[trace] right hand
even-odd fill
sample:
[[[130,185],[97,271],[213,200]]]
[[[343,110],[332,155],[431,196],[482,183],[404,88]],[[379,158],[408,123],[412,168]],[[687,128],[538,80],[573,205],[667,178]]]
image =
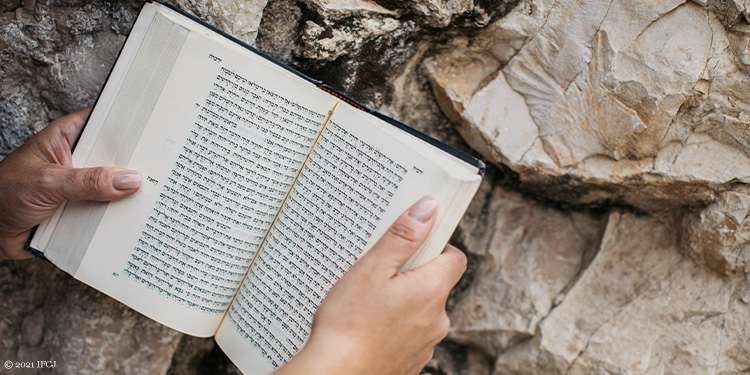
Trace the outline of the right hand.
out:
[[[399,267],[412,256],[425,240],[434,224],[437,202],[433,198],[425,197],[400,216],[380,240],[332,289],[316,313],[310,338],[304,348],[285,366],[276,371],[275,375],[300,374],[412,375],[418,373],[433,356],[434,346],[447,335],[450,325],[445,309],[446,300],[451,289],[458,281],[466,268],[466,257],[460,250],[448,245],[440,256],[426,264],[410,271],[398,272]]]

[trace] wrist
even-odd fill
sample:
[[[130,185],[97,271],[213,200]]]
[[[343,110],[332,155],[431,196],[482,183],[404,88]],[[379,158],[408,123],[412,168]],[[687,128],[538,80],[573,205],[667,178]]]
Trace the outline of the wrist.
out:
[[[372,367],[368,365],[367,354],[360,350],[357,344],[345,339],[327,340],[312,336],[299,353],[289,362],[273,374],[276,375],[295,375],[299,374],[310,375],[345,375],[358,374],[363,375],[368,374]]]

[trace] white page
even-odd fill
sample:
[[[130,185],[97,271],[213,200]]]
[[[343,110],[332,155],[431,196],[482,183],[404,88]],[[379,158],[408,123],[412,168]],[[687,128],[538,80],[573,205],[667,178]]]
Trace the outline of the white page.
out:
[[[445,204],[455,199],[456,187],[465,183],[449,176],[440,164],[461,162],[450,156],[438,163],[429,160],[384,129],[392,126],[347,105],[339,103],[301,173],[222,325],[216,335],[216,340],[225,352],[246,375],[266,373],[288,361],[304,344],[309,334],[315,310],[335,282],[376,242],[403,211],[425,195],[432,195]],[[441,250],[454,228],[447,232],[433,233],[426,246],[438,247],[436,254]],[[452,221],[444,207],[438,210],[438,222]],[[475,172],[465,176],[478,186],[480,178]],[[463,197],[467,205],[473,195],[473,191]]]
[[[91,152],[92,142],[98,135],[101,129],[97,125],[102,124],[114,101],[112,101],[121,87],[128,69],[113,69],[107,79],[107,87],[100,94],[98,101],[106,105],[106,110],[91,114],[85,130],[77,144],[72,159],[74,165],[82,165]],[[146,34],[156,12],[155,7],[144,6],[138,17],[140,23],[132,28],[128,36],[128,41],[118,58],[118,62],[130,66],[135,58],[137,50],[141,47],[141,43]],[[52,217],[40,224],[35,233],[30,247],[37,249],[45,249],[59,218],[65,208],[65,202]]]
[[[319,116],[334,106],[336,99],[323,94],[310,83],[290,74],[279,67],[213,33],[192,31],[187,40],[132,157],[125,167],[141,171],[145,180],[139,192],[127,199],[110,204],[82,262],[76,277],[157,321],[180,331],[199,336],[212,336],[224,312],[209,312],[166,295],[164,291],[136,280],[125,271],[131,268],[136,246],[141,246],[148,227],[159,228],[154,220],[161,216],[153,211],[158,202],[164,199],[165,185],[179,186],[182,181],[174,173],[190,137],[195,138],[195,124],[204,109],[211,107],[207,100],[215,82],[221,74],[236,74],[275,92],[266,96],[278,102],[292,97],[299,112],[303,108],[316,108]],[[182,298],[189,289],[184,285],[195,284],[186,278],[189,261],[181,269],[171,273],[174,278],[165,280],[161,285],[171,284],[170,293]],[[221,272],[228,269],[239,274],[241,269],[248,266],[254,249],[244,250],[236,260],[229,255],[217,255],[224,262],[219,268]],[[241,132],[244,138],[261,142],[270,138],[269,134],[246,129]],[[225,279],[221,281],[211,280],[219,289],[209,290],[209,297],[218,292],[223,295],[231,283]],[[244,227],[230,224],[230,228],[218,231],[228,233],[235,237],[242,237]],[[195,220],[200,210],[188,211],[184,220]],[[262,207],[252,206],[253,210],[271,212],[274,207]],[[217,266],[193,266],[214,271]],[[179,248],[184,246],[169,239],[172,246]],[[162,263],[161,270],[150,269],[150,273],[163,271],[166,267]],[[241,276],[231,275],[237,284],[241,281]],[[162,253],[157,253],[156,258],[167,259]],[[149,264],[158,265],[158,261],[151,258]],[[152,241],[155,229],[149,229]],[[208,232],[214,238],[218,232]],[[220,181],[222,176],[216,175],[215,180]],[[174,223],[173,227],[181,228],[179,223]],[[203,150],[204,156],[213,157]],[[190,276],[194,279],[203,273]]]

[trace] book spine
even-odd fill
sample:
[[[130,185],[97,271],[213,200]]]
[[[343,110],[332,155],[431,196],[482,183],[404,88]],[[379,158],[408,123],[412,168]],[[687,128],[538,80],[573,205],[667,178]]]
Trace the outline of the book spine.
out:
[[[354,107],[367,113],[373,113],[372,110],[358,103],[352,99],[343,94],[339,92],[327,85],[320,83],[322,84],[318,84],[318,88],[328,93],[341,100]]]
[[[452,147],[445,144],[394,119],[364,106],[320,81],[316,80],[277,60],[221,30],[211,25],[189,13],[163,0],[147,0],[147,2],[155,2],[167,7],[177,12],[199,24],[225,37],[229,40],[258,55],[313,84],[322,90],[334,96],[352,106],[365,112],[375,116],[423,140],[469,164],[476,167],[479,175],[483,176],[485,172],[485,165],[482,161]]]
[[[323,83],[319,83],[317,87],[352,106],[376,117],[384,121],[445,152],[477,168],[477,172],[480,176],[484,176],[486,169],[484,162],[433,138],[401,122],[374,110],[368,108],[358,103],[352,99]]]

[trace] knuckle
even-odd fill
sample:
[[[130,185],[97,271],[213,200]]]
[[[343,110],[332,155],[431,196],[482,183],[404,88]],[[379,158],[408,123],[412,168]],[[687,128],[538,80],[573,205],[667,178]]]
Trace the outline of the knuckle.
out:
[[[73,121],[64,121],[68,119],[68,115],[64,117],[54,120],[53,124],[58,127],[59,130],[65,139],[73,139],[78,136],[78,132],[74,125]]]
[[[439,340],[441,340],[447,336],[450,331],[451,324],[450,319],[444,311],[439,321],[438,326],[438,332]]]
[[[450,331],[450,320],[445,312],[443,311],[436,320],[432,326],[432,332],[430,336],[431,338],[431,344],[435,345],[440,342],[447,337]]]
[[[55,187],[59,183],[58,179],[58,175],[53,168],[41,168],[38,173],[39,184],[43,189],[47,189]]]
[[[462,251],[450,245],[445,249],[450,251],[445,255],[450,255],[449,260],[450,258],[450,268],[455,271],[463,273],[467,269],[468,260],[466,254]]]
[[[465,253],[461,251],[457,251],[456,261],[456,265],[457,269],[461,271],[462,274],[467,269],[468,263],[468,259]]]
[[[35,195],[43,202],[51,204],[55,203],[61,200],[60,185],[65,183],[60,174],[55,168],[45,167],[37,170],[30,174],[36,175],[36,177],[32,179],[22,179],[23,183],[19,187],[20,192],[27,194],[31,192],[36,192],[36,194],[30,194]]]
[[[81,176],[80,182],[82,191],[94,198],[101,192],[106,190],[108,183],[108,177],[107,172],[104,168],[98,167],[100,168],[92,168],[84,171]]]
[[[103,179],[103,171],[99,168],[94,168],[86,171],[84,180],[84,184],[89,188],[94,191],[98,191],[100,186]]]
[[[406,242],[411,244],[419,242],[419,237],[417,232],[414,228],[409,225],[399,221],[396,221],[389,229],[389,233],[399,239]]]

